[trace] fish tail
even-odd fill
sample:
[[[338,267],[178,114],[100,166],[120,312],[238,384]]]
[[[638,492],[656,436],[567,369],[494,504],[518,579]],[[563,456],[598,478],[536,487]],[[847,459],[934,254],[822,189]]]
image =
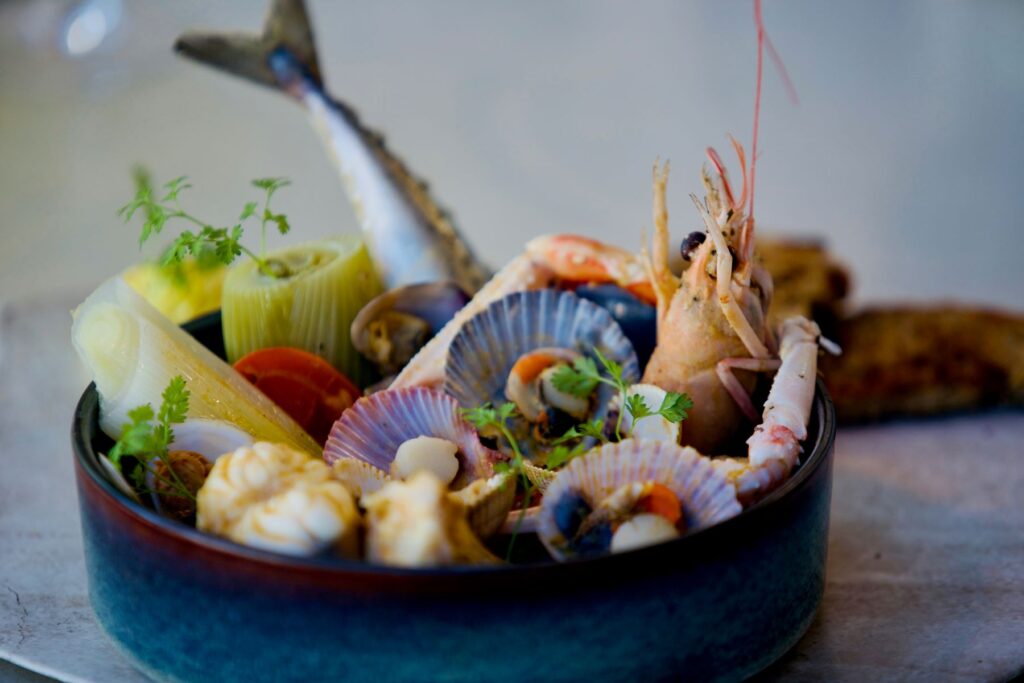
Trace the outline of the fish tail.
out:
[[[303,0],[272,0],[262,35],[191,32],[183,34],[176,40],[174,48],[180,55],[272,88],[293,92],[293,86],[299,81],[311,82],[320,88],[322,82],[312,29]]]

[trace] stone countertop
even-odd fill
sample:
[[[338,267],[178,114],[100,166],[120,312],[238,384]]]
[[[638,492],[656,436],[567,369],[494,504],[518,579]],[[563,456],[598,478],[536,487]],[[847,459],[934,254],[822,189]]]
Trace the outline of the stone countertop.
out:
[[[1024,486],[1024,413],[996,413],[841,429],[837,440],[827,583],[822,611],[803,640],[759,680],[904,680],[1007,680],[1024,669],[1024,508],[1019,504]],[[87,382],[67,339],[73,298],[57,296],[4,305],[0,317],[0,505],[0,658],[63,681],[143,681],[99,630],[88,601],[67,425],[76,401]],[[7,666],[0,668],[0,680],[35,681],[39,678]]]

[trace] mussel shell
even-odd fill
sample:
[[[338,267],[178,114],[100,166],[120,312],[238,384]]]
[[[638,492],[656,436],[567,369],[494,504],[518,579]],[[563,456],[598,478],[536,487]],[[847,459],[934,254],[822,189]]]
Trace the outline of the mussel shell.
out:
[[[583,285],[574,290],[578,296],[593,302],[606,309],[621,328],[623,332],[630,341],[636,354],[641,368],[645,367],[656,344],[657,323],[655,307],[646,303],[627,291],[615,285]]]
[[[681,504],[686,529],[690,531],[704,528],[739,514],[742,508],[736,497],[735,489],[710,461],[692,449],[661,441],[627,439],[617,443],[604,445],[570,462],[558,475],[545,491],[538,520],[538,535],[549,552],[558,560],[570,559],[576,555],[568,539],[563,536],[556,522],[556,506],[564,495],[581,495],[592,509],[625,484],[652,481],[665,485],[675,493]]]
[[[623,377],[627,383],[634,383],[639,375],[639,367],[632,346],[608,311],[569,292],[549,289],[513,293],[497,301],[466,322],[451,343],[445,369],[445,391],[455,397],[463,407],[472,408],[486,403],[499,404],[506,401],[505,386],[510,370],[520,356],[535,349],[548,347],[567,348],[592,357],[596,348],[608,359],[623,366]],[[529,457],[540,454],[541,446],[534,439],[529,425],[519,418],[512,425],[523,453]],[[616,390],[602,383],[597,390],[597,409],[591,418],[603,418]]]
[[[396,312],[405,314],[426,323],[429,333],[423,343],[435,334],[468,302],[470,297],[454,282],[442,281],[401,286],[383,293],[368,302],[353,319],[350,330],[353,345],[365,356],[377,363],[369,342],[369,325],[387,312]],[[394,372],[402,366],[417,349],[405,349],[400,358],[395,359],[385,368],[386,372]]]
[[[323,457],[329,465],[342,457],[356,458],[387,473],[401,443],[420,436],[431,436],[446,439],[457,445],[460,468],[451,488],[458,489],[477,479],[492,476],[494,464],[504,458],[501,454],[483,446],[474,428],[460,416],[458,404],[453,398],[439,391],[423,387],[412,387],[381,391],[360,399],[343,413],[334,425],[325,446]]]

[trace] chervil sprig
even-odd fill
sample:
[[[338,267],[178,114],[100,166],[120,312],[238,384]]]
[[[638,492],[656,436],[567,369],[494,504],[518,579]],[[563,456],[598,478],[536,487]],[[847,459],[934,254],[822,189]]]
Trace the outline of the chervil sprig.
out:
[[[117,213],[128,223],[140,210],[144,217],[139,239],[140,246],[155,235],[159,235],[171,221],[191,223],[198,230],[183,230],[164,253],[162,260],[164,265],[179,263],[188,255],[208,259],[211,253],[219,263],[230,264],[243,253],[255,260],[262,274],[272,277],[281,275],[281,269],[273,267],[266,257],[266,233],[268,225],[273,224],[281,235],[290,231],[290,225],[284,214],[273,212],[270,208],[270,199],[277,190],[290,184],[286,178],[261,178],[252,181],[252,186],[264,191],[263,210],[259,215],[260,225],[260,253],[256,254],[242,244],[243,223],[257,214],[258,202],[250,201],[246,203],[236,224],[220,227],[197,218],[182,207],[180,195],[191,186],[184,175],[162,185],[163,196],[159,200],[147,173],[141,170],[135,170],[136,196]]]
[[[194,501],[195,497],[176,473],[170,462],[168,449],[174,438],[173,425],[183,423],[187,416],[190,394],[181,375],[173,377],[162,394],[162,401],[159,411],[155,412],[150,404],[140,406],[128,412],[130,422],[123,425],[121,435],[106,457],[118,468],[122,469],[122,458],[132,455],[137,461],[128,475],[139,489],[143,487],[147,470],[153,471],[154,476],[173,490],[174,494]],[[160,477],[152,466],[156,460],[163,461],[171,478]]]
[[[672,422],[679,422],[687,418],[687,411],[693,404],[688,395],[668,391],[661,406],[653,411],[639,394],[629,394],[629,383],[623,379],[624,369],[622,365],[604,356],[599,349],[595,348],[594,352],[603,369],[600,369],[593,358],[582,356],[576,359],[572,366],[564,365],[557,370],[552,380],[557,389],[581,398],[589,396],[600,383],[615,388],[618,392],[624,409],[620,411],[615,426],[616,439],[622,439],[621,429],[623,416],[628,410],[634,424],[643,417],[657,414]]]

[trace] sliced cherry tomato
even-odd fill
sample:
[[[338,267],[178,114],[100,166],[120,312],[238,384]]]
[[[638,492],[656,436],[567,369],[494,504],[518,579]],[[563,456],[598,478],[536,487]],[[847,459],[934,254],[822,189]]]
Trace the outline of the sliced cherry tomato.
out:
[[[357,386],[325,360],[307,351],[289,347],[275,347],[258,350],[245,355],[234,364],[235,369],[286,412],[318,442],[324,444],[334,423],[346,409],[362,395]]]
[[[680,501],[672,490],[661,484],[655,483],[648,494],[639,500],[634,510],[638,512],[646,512],[662,516],[675,526],[682,516]]]

